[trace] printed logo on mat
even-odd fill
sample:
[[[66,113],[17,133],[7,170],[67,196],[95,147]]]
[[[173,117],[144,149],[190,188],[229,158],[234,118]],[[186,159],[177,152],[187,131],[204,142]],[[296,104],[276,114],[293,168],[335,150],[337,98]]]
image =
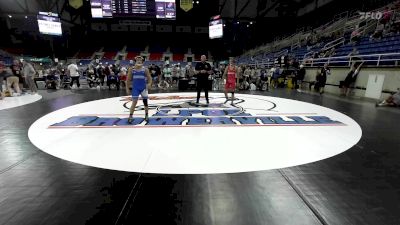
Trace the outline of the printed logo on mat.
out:
[[[277,104],[267,99],[252,99],[252,101],[256,100],[258,109],[246,109],[246,98],[241,97],[235,98],[233,102],[227,101],[222,97],[212,99],[210,104],[195,104],[196,96],[174,96],[151,96],[149,100],[151,104],[149,106],[150,116],[148,121],[139,116],[134,116],[132,122],[128,123],[128,114],[131,102],[131,97],[124,97],[120,100],[122,103],[120,109],[126,109],[117,114],[106,114],[78,115],[67,118],[60,122],[50,125],[50,128],[107,128],[130,127],[134,128],[143,127],[155,127],[170,126],[178,127],[231,126],[235,127],[242,126],[344,126],[344,123],[335,119],[322,114],[314,113],[284,113],[283,115],[276,111]],[[135,113],[143,114],[144,110],[143,106],[138,106]]]
[[[129,110],[132,100],[128,97],[118,97],[92,101],[66,107],[43,116],[32,124],[28,133],[30,141],[41,150],[56,157],[73,162],[94,167],[131,172],[166,174],[206,174],[247,172],[290,167],[326,159],[348,150],[360,140],[362,133],[360,126],[351,118],[337,111],[317,105],[304,102],[267,96],[236,94],[234,102],[226,101],[223,93],[210,93],[210,103],[205,105],[206,101],[203,97],[200,105],[196,105],[196,93],[166,93],[149,95],[149,121],[144,120],[145,115],[142,101],[140,99],[133,118],[133,124],[128,124]]]

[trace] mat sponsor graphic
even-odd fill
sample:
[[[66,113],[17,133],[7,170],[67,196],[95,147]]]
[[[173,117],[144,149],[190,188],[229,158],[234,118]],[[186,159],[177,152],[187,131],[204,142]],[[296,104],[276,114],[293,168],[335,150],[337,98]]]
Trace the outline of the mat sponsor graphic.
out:
[[[270,113],[270,115],[254,115],[240,105],[247,101],[242,98],[235,99],[233,104],[227,102],[221,103],[217,101],[226,101],[222,98],[213,99],[213,103],[206,105],[199,105],[194,102],[195,96],[151,96],[149,101],[168,101],[179,100],[179,102],[164,102],[159,105],[150,105],[150,112],[152,113],[148,121],[141,117],[134,117],[132,122],[128,124],[128,114],[92,115],[79,115],[67,118],[63,121],[51,125],[49,128],[116,128],[129,127],[133,128],[156,127],[183,127],[226,126],[238,127],[242,126],[342,126],[346,124],[331,118],[313,113],[280,115],[279,113]],[[270,112],[277,107],[275,102],[265,101],[263,105],[258,105],[264,108],[265,112]],[[122,106],[126,109],[130,108],[131,97],[124,97],[119,101],[123,102]],[[137,109],[139,112],[145,110],[140,105]]]
[[[131,105],[131,97],[116,97],[87,102],[66,107],[43,116],[30,127],[28,134],[30,141],[41,150],[56,157],[73,162],[94,167],[131,172],[166,174],[206,174],[247,172],[283,168],[300,165],[326,159],[348,150],[360,140],[362,133],[360,126],[351,118],[337,111],[317,105],[294,100],[267,96],[236,94],[233,104],[225,99],[223,93],[210,93],[210,104],[205,104],[206,100],[202,97],[200,106],[196,104],[196,93],[161,93],[149,95],[149,121],[144,120],[145,115],[142,101],[139,101],[135,112],[133,124],[128,124],[129,109]]]

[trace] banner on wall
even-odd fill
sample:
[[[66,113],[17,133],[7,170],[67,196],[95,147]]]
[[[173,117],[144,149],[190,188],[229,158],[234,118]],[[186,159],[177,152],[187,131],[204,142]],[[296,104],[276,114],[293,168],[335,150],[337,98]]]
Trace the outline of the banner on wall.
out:
[[[190,11],[193,7],[193,1],[191,0],[180,0],[180,8],[184,10],[186,12]]]
[[[23,57],[24,60],[36,63],[52,63],[52,60],[51,59],[46,57],[47,58],[43,58],[29,57]]]
[[[74,8],[77,9],[83,6],[83,0],[69,0],[69,5]]]

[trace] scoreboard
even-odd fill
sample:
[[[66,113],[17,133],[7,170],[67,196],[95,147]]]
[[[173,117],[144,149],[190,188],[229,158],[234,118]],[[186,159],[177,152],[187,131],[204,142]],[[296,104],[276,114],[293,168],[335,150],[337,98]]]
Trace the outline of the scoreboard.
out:
[[[222,38],[223,36],[223,21],[220,15],[212,17],[209,23],[209,38],[211,39]]]
[[[176,5],[175,0],[91,0],[91,10],[93,18],[114,18],[123,17],[146,18],[171,19],[176,19]]]
[[[38,12],[40,13],[37,15],[37,19],[39,30],[41,34],[62,36],[62,27],[60,19],[58,15],[58,14],[53,13],[49,12]]]

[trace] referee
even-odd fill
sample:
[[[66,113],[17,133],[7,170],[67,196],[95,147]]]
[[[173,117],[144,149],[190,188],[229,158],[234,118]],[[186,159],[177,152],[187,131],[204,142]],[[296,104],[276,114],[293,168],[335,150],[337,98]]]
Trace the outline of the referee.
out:
[[[206,62],[206,58],[207,59],[205,55],[202,55],[201,58],[201,62],[197,63],[195,68],[195,72],[197,75],[197,99],[196,103],[199,104],[200,96],[202,89],[204,90],[205,94],[205,99],[206,97],[207,104],[209,104],[208,91],[208,78],[211,73],[211,69],[212,69],[210,64]]]

